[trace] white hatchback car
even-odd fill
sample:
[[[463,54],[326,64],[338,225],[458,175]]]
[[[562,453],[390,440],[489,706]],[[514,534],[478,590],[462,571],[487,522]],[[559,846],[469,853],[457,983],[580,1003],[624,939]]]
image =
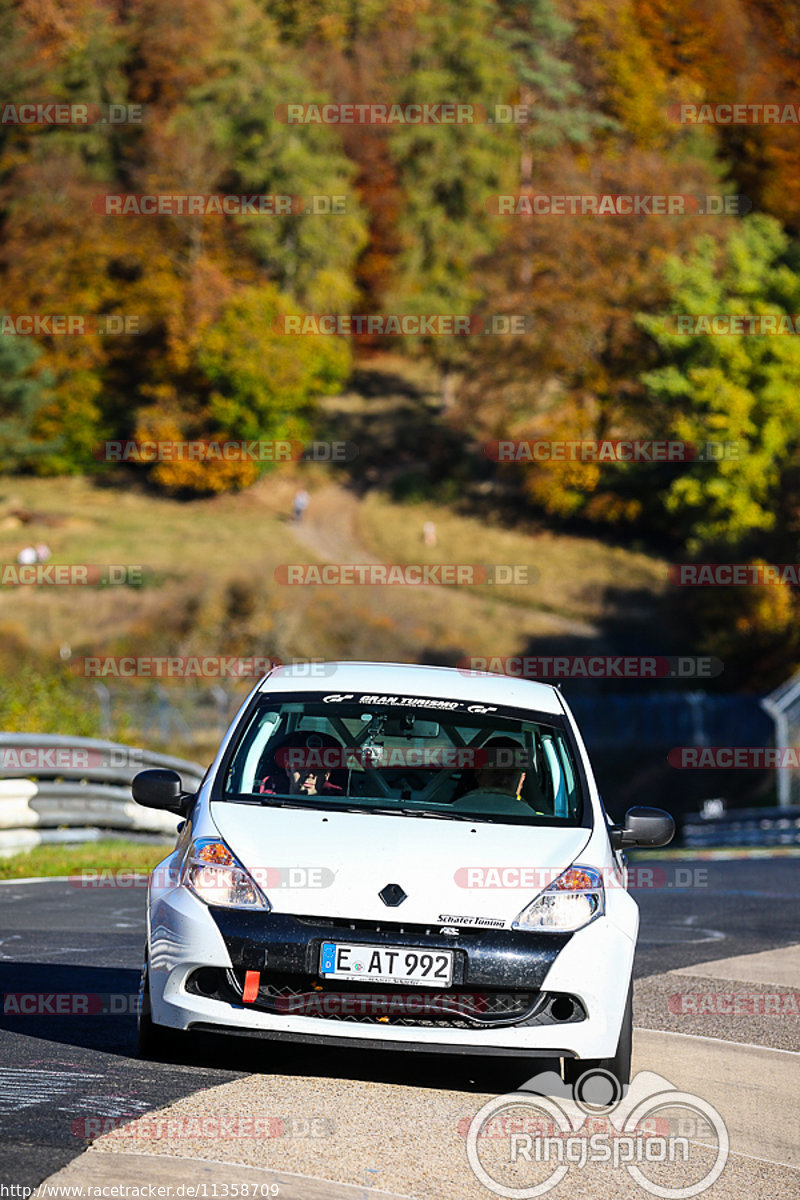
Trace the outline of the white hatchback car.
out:
[[[340,662],[277,667],[254,688],[236,716],[197,794],[184,794],[177,773],[162,769],[143,771],[132,782],[137,802],[184,816],[175,849],[151,877],[139,1023],[140,1053],[154,1056],[174,1046],[175,1031],[226,1032],[342,1046],[562,1059],[565,1079],[572,1082],[588,1069],[602,1068],[628,1083],[632,1034],[632,973],[639,909],[626,889],[625,846],[667,844],[675,831],[671,816],[657,809],[632,808],[620,828],[609,824],[580,733],[558,688],[467,670],[397,664]]]

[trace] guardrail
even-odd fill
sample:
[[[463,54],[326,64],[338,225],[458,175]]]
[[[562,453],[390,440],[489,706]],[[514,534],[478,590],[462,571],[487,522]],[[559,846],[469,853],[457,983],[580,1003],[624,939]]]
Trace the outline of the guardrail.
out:
[[[683,842],[686,847],[800,846],[800,807],[736,809],[716,816],[704,816],[694,814],[686,818],[683,827]]]
[[[180,772],[187,792],[198,789],[205,771],[198,763],[108,741],[55,735],[0,733],[0,856],[6,856],[42,843],[92,841],[113,833],[144,839],[173,837],[180,818],[172,814],[141,808],[131,797],[130,782],[138,771],[152,767],[166,767]]]

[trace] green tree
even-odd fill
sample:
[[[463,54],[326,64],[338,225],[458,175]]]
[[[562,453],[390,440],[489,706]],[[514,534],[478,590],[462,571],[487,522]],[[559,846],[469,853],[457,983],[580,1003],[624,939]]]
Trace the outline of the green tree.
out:
[[[354,169],[343,153],[336,129],[314,125],[287,125],[278,114],[287,97],[298,96],[317,103],[325,100],[304,77],[296,54],[279,43],[276,27],[250,0],[224,0],[226,18],[219,42],[207,53],[204,82],[188,91],[182,104],[168,120],[163,134],[180,148],[177,162],[200,173],[207,184],[234,194],[293,195],[305,201],[304,211],[275,215],[246,215],[233,218],[232,226],[258,269],[282,290],[312,310],[345,312],[355,295],[352,279],[353,264],[366,241],[366,225],[353,190]]]
[[[281,333],[275,319],[291,310],[291,303],[273,287],[259,287],[241,294],[227,305],[218,321],[205,331],[198,352],[198,365],[213,388],[209,405],[211,420],[232,434],[245,439],[299,437],[307,435],[313,397],[339,389],[351,371],[350,347],[342,338],[288,335]]]
[[[52,383],[52,377],[46,372],[36,373],[34,369],[42,354],[41,349],[25,337],[0,335],[0,471],[9,473],[33,467],[44,456],[51,454],[58,446],[57,439],[43,440],[37,434],[37,421],[50,398],[48,390]]]
[[[585,145],[598,130],[615,128],[617,124],[601,113],[587,100],[572,63],[567,56],[570,43],[576,32],[574,24],[559,13],[551,0],[496,0],[499,18],[496,38],[507,50],[514,68],[515,101],[530,108],[530,120],[519,125],[523,151],[521,181],[523,185],[529,182],[533,158],[526,166],[525,155],[534,151],[540,153],[564,144]]]
[[[506,98],[512,65],[506,50],[495,41],[496,8],[485,0],[466,0],[463,5],[432,8],[417,18],[417,34],[406,70],[395,81],[393,100],[399,104],[451,101],[474,105],[479,118],[475,123],[399,124],[389,127],[388,143],[405,203],[398,222],[399,246],[393,284],[384,299],[387,310],[395,312],[468,314],[477,308],[483,295],[475,265],[496,246],[500,230],[485,204],[493,193],[512,190],[516,179],[516,135],[509,125],[491,124],[480,119],[481,105],[492,115],[496,104]],[[442,367],[445,378],[460,356],[452,337],[426,340],[426,349]]]
[[[800,343],[796,336],[730,334],[677,333],[674,321],[643,314],[638,322],[656,341],[663,364],[641,376],[660,425],[672,435],[699,446],[709,443],[730,443],[737,453],[713,461],[698,462],[682,471],[665,492],[664,505],[672,528],[687,537],[692,552],[710,543],[741,545],[752,532],[774,529],[782,476],[800,445]],[[723,244],[709,238],[700,238],[691,256],[669,259],[664,269],[671,292],[670,314],[790,315],[800,313],[800,271],[796,251],[776,220],[758,214],[737,224]]]

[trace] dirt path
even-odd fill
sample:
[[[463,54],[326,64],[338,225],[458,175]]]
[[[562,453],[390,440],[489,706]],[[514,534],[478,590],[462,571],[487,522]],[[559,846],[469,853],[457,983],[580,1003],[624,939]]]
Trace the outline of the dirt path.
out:
[[[314,492],[302,523],[293,523],[287,526],[293,538],[317,559],[324,562],[351,563],[375,563],[381,561],[366,548],[358,533],[358,499],[345,489],[334,484]],[[540,610],[532,606],[529,612],[535,617],[536,631],[542,635],[565,634],[582,638],[601,638],[599,627],[591,623]],[[493,619],[500,620],[504,610],[518,610],[518,606],[495,598],[493,602]],[[424,589],[434,601],[437,595],[450,589],[430,585]],[[483,604],[485,600],[476,594],[473,598],[476,606]]]
[[[358,499],[344,488],[332,485],[313,493],[306,515],[301,523],[293,523],[288,527],[296,541],[307,549],[317,558],[325,562],[372,563],[380,561],[369,553],[359,537],[357,530]]]

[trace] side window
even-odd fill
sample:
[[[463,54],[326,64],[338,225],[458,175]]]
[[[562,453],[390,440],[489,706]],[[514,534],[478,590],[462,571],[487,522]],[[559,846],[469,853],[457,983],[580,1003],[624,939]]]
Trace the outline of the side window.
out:
[[[562,766],[562,761],[554,739],[550,733],[543,735],[542,741],[544,756],[548,767],[552,788],[554,817],[565,817],[569,815],[569,801]]]
[[[557,748],[563,774],[563,782],[568,803],[568,810],[570,814],[575,814],[577,807],[577,780],[573,762],[568,748],[562,736],[558,734],[554,740]]]

